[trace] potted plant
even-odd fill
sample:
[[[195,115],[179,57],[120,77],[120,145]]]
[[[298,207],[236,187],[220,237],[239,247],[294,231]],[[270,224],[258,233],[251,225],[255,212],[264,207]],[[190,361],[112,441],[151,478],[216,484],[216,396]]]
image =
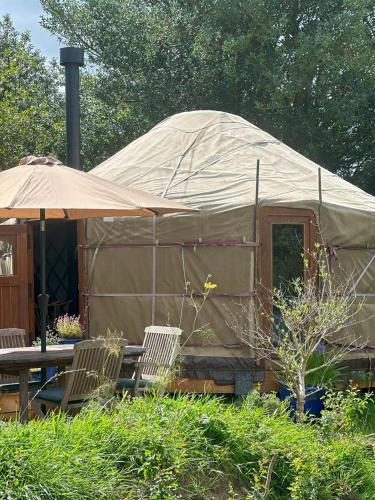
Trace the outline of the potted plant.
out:
[[[65,315],[58,317],[55,322],[55,330],[59,339],[58,342],[60,344],[74,344],[81,341],[84,336],[84,330],[80,322],[80,317],[72,315],[65,314]]]
[[[304,412],[317,417],[321,417],[321,412],[324,408],[324,397],[328,388],[334,387],[337,383],[341,382],[345,368],[337,363],[327,363],[327,357],[325,353],[326,348],[324,344],[320,344],[308,360],[306,370],[308,373],[305,378],[305,390],[306,396],[304,406]],[[280,392],[280,399],[283,400],[290,398],[290,404],[292,412],[295,413],[296,409],[296,399],[293,395],[291,389],[282,384]]]
[[[295,416],[297,422],[301,423],[305,421],[306,397],[312,398],[325,385],[328,375],[333,384],[333,370],[337,373],[338,365],[347,354],[366,345],[358,340],[353,343],[353,332],[351,328],[355,323],[363,305],[352,291],[352,281],[350,277],[337,283],[332,277],[325,247],[316,242],[316,251],[312,252],[313,267],[309,268],[309,258],[305,259],[306,275],[297,278],[278,288],[263,291],[264,302],[255,308],[240,304],[240,316],[232,314],[232,328],[244,342],[257,352],[258,356],[270,362],[277,379],[290,389],[290,393],[296,400]],[[306,386],[315,388],[307,391]],[[253,314],[255,319],[249,322]]]

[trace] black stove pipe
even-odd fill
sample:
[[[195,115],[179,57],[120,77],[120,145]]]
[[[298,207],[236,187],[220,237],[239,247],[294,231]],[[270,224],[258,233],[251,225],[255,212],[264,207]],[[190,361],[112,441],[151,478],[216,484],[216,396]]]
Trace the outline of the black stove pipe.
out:
[[[82,48],[76,47],[66,47],[60,49],[60,64],[65,67],[65,80],[66,84],[65,88],[66,102],[66,164],[70,167],[74,168],[78,170],[82,170],[81,159],[80,115],[80,101],[79,88],[80,84],[79,67],[84,65],[84,52]]]

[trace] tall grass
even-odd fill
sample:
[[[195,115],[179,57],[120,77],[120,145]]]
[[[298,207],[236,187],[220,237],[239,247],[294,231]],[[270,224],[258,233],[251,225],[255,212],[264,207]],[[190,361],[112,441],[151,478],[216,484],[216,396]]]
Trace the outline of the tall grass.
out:
[[[369,403],[365,412],[362,420],[359,426],[358,426],[361,431],[366,434],[374,434],[375,436],[375,399],[372,399]]]
[[[272,397],[262,398],[254,392],[240,405],[229,404],[216,398],[179,396],[175,398],[148,397],[122,401],[110,409],[102,409],[97,405],[93,405],[74,418],[54,414],[44,421],[32,421],[23,427],[14,422],[3,425],[0,431],[0,499],[7,499],[211,499],[244,499],[248,498],[293,499],[370,499],[375,497],[375,475],[374,452],[362,435],[338,438],[324,437],[318,426],[294,424]]]

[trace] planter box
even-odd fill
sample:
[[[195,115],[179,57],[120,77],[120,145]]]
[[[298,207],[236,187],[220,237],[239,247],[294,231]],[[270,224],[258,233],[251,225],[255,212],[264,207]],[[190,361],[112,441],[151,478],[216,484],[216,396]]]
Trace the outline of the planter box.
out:
[[[306,387],[306,396],[304,408],[305,413],[318,417],[321,417],[321,412],[324,408],[324,403],[322,399],[326,392],[326,388],[310,387]],[[281,401],[286,399],[291,396],[291,392],[289,388],[282,386],[279,397]],[[296,410],[296,399],[291,397],[290,401],[290,405],[292,413],[294,414]]]

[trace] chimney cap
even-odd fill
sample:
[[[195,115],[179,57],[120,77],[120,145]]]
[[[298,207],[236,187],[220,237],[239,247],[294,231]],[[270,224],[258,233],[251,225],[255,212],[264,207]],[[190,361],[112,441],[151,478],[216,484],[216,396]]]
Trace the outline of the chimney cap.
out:
[[[78,47],[63,47],[65,48],[60,48],[60,64],[65,66],[67,64],[76,64],[80,66],[84,66],[84,51],[82,48]]]
[[[46,156],[38,157],[33,155],[29,155],[27,156],[22,158],[19,162],[19,166],[30,165],[46,165],[50,166],[55,165],[62,165],[62,162],[52,156]]]

